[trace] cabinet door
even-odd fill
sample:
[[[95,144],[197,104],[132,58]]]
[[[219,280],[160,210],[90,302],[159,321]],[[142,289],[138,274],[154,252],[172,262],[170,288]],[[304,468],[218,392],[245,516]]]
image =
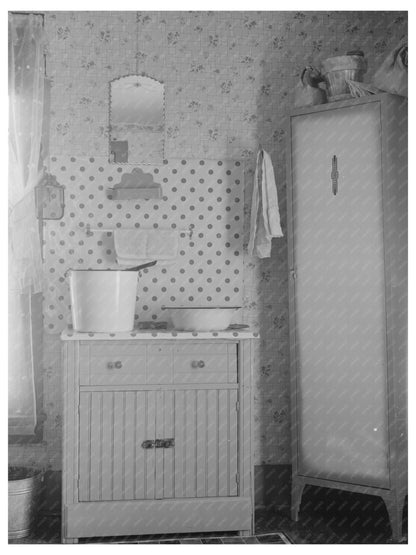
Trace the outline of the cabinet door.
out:
[[[95,392],[80,392],[80,415],[79,426],[80,434],[79,457],[79,501],[146,499],[154,499],[156,494],[155,485],[155,449],[143,449],[142,442],[155,439],[156,391],[93,391]]]
[[[166,414],[170,426],[175,438],[175,448],[171,454],[166,449],[164,455],[169,457],[168,467],[173,469],[173,484],[169,482],[169,487],[162,492],[164,497],[172,496],[176,498],[234,496],[238,495],[237,480],[238,463],[237,454],[238,423],[237,400],[237,389],[185,389],[175,391],[172,402],[168,404],[171,412]]]
[[[181,390],[141,391],[100,391],[80,392],[79,501],[86,501],[233,496],[237,494],[237,389],[185,389]],[[174,439],[172,447],[157,447],[157,440]],[[154,442],[150,448],[143,447],[143,441]]]
[[[297,399],[299,472],[304,475],[384,487],[389,484],[387,428],[385,299],[382,206],[381,142],[380,107],[376,103],[336,109],[292,118],[293,236],[294,241],[296,344],[297,351],[298,395]],[[334,155],[338,166],[338,191],[334,194],[331,177]]]

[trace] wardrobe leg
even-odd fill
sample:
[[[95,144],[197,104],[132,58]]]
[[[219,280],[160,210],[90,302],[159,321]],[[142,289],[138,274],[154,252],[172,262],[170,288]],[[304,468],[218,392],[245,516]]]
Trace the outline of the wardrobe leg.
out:
[[[294,521],[298,521],[300,507],[303,491],[305,484],[301,483],[297,483],[295,479],[292,485],[291,498],[291,519]]]
[[[394,496],[388,497],[383,498],[386,505],[387,511],[389,516],[392,532],[392,541],[399,541],[402,537],[402,525],[403,511],[405,499],[405,496],[400,497],[394,494]]]

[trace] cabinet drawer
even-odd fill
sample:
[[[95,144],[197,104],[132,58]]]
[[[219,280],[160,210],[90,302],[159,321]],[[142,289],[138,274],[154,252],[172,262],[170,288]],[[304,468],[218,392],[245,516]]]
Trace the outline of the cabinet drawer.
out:
[[[236,343],[224,343],[216,342],[212,343],[204,341],[205,342],[199,342],[194,341],[188,342],[178,343],[174,345],[174,353],[180,355],[184,354],[207,355],[227,355],[230,349],[236,349]]]
[[[146,356],[118,355],[112,356],[107,355],[99,356],[92,356],[88,359],[80,359],[80,385],[118,385],[141,384],[146,383]]]
[[[189,342],[181,344],[163,343],[157,343],[139,344],[131,342],[116,341],[118,342],[99,342],[81,345],[80,354],[80,385],[93,386],[109,385],[111,386],[126,385],[188,384],[237,383],[237,343],[199,343]]]
[[[236,344],[200,344],[198,345],[185,345],[177,346],[174,353],[174,384],[195,383],[237,383],[237,348]]]
[[[131,355],[146,356],[146,344],[139,343],[136,341],[97,341],[93,342],[81,342],[81,355],[100,356],[116,357],[119,355]]]
[[[103,342],[99,342],[81,345],[80,352],[80,385],[118,385],[141,384],[146,383],[146,346],[141,344],[126,341],[108,342]]]

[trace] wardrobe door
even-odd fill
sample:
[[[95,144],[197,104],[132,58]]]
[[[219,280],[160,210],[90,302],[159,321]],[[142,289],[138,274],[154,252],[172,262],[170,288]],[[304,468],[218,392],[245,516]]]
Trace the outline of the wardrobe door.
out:
[[[297,376],[298,473],[302,475],[384,487],[389,485],[387,427],[385,299],[382,196],[380,104],[375,102],[292,117],[293,238],[295,279],[295,301]]]

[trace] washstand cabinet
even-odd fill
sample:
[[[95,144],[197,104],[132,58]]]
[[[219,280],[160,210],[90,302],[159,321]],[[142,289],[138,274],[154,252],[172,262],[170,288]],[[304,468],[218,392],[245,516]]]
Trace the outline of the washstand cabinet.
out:
[[[235,531],[245,534],[253,533],[254,503],[251,428],[251,399],[252,343],[256,336],[248,331],[207,333],[155,331],[112,334],[86,334],[68,330],[62,333],[64,381],[62,542],[77,543],[79,538],[108,536]]]
[[[389,515],[394,540],[402,536],[402,519],[407,489],[407,141],[407,99],[388,93],[363,98],[336,102],[298,110],[290,116],[288,154],[288,218],[292,440],[292,518],[297,520],[304,486],[311,485],[338,489],[383,497]]]

